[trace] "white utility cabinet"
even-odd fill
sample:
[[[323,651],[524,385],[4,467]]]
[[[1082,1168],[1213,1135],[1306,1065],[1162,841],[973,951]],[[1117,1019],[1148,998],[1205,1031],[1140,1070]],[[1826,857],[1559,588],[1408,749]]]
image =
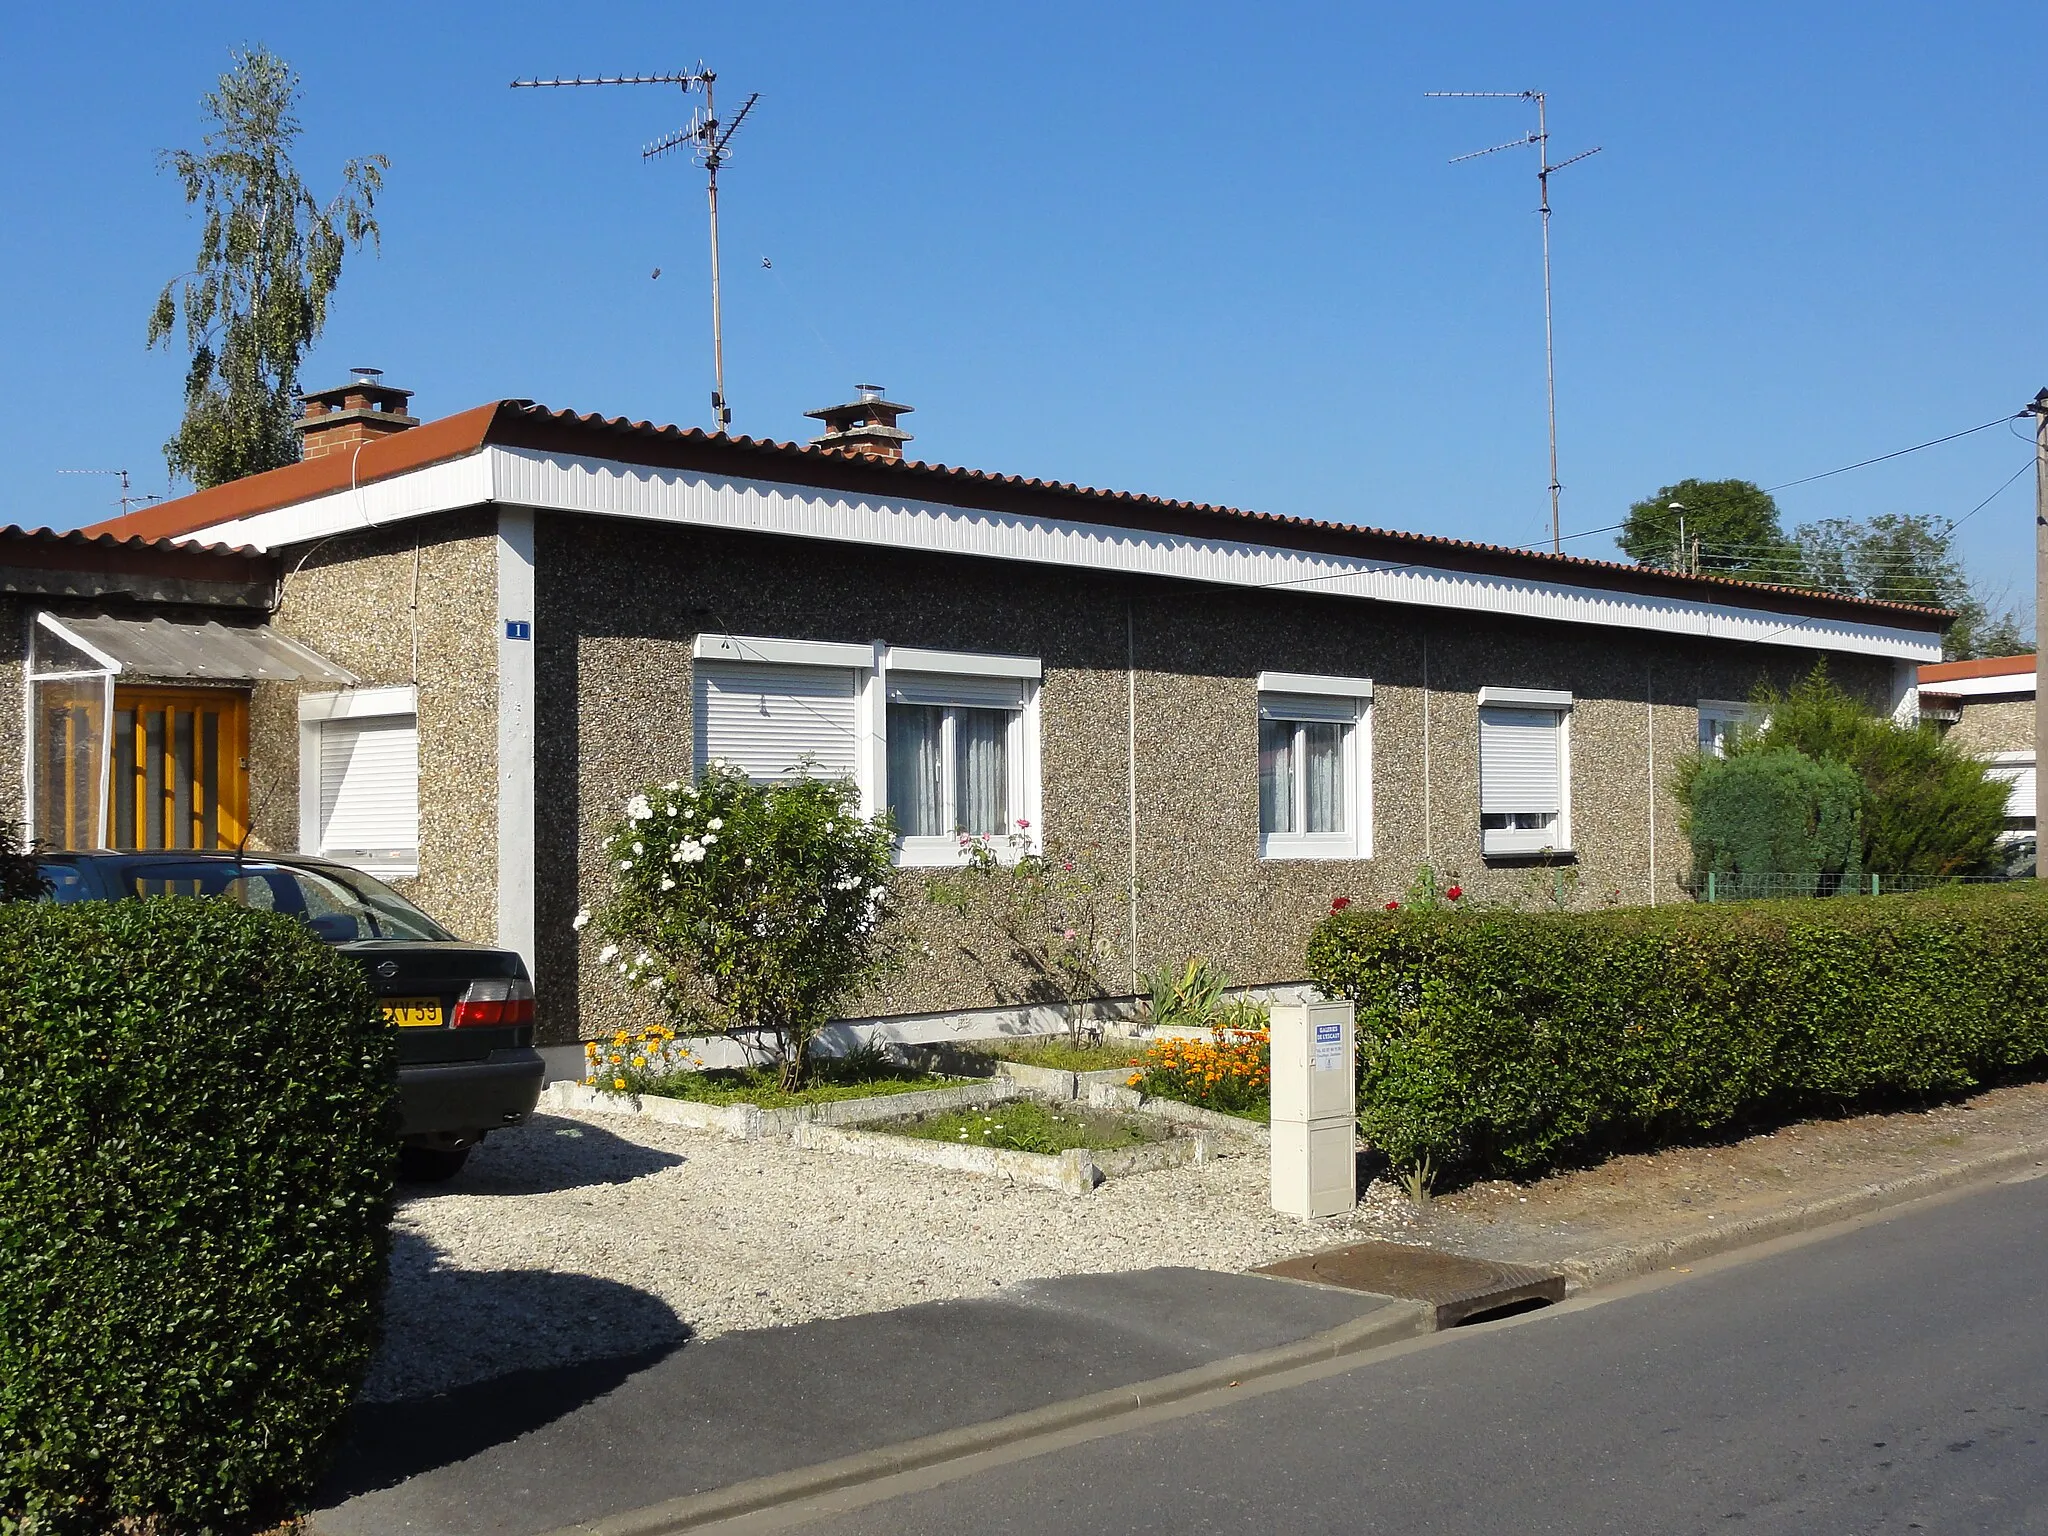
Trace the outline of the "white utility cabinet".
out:
[[[1355,1141],[1356,1122],[1355,1009],[1349,1001],[1335,1002],[1275,1002],[1271,1007],[1271,1186],[1274,1210],[1306,1219],[1350,1212],[1357,1200]]]

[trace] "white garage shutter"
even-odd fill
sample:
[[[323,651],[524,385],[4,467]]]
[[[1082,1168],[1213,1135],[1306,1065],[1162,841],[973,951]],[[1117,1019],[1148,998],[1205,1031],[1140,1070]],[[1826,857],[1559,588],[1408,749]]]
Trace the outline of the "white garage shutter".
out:
[[[694,704],[695,760],[700,771],[713,758],[736,764],[756,783],[793,778],[806,770],[816,778],[853,778],[856,764],[857,710],[856,673],[851,669],[701,661],[695,663]]]
[[[418,752],[416,716],[402,715],[324,721],[320,727],[320,851],[336,856],[371,854],[401,855],[410,862],[418,846]]]
[[[1561,714],[1554,710],[1488,706],[1480,709],[1481,813],[1485,815],[1526,813],[1559,814],[1563,808],[1561,761]]]

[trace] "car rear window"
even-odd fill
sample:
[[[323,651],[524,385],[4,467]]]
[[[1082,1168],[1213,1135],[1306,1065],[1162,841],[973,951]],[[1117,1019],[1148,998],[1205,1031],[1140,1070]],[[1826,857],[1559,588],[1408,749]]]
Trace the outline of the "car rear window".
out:
[[[78,866],[66,863],[43,863],[38,866],[38,872],[45,884],[45,899],[59,903],[71,903],[92,899],[94,892],[83,871]]]
[[[171,895],[219,897],[258,910],[276,911],[303,918],[321,937],[332,944],[378,939],[445,941],[453,936],[386,886],[362,876],[346,878],[330,871],[255,863],[165,861],[125,866],[119,877],[129,893],[139,897]]]

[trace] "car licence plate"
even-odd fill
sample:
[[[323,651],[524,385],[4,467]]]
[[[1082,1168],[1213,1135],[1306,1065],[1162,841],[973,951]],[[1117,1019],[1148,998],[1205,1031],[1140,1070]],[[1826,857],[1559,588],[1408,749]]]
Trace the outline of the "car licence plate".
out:
[[[440,999],[431,997],[394,997],[381,1000],[381,1010],[386,1021],[400,1027],[441,1027],[444,1021],[444,1011]]]

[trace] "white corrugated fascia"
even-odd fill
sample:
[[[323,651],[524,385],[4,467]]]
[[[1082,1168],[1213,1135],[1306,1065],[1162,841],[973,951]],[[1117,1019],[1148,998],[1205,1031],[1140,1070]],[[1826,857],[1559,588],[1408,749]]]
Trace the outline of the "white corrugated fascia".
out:
[[[905,497],[875,498],[824,488],[490,445],[476,454],[208,529],[195,538],[276,548],[345,531],[495,501],[546,510],[1161,577],[1236,587],[1352,597],[1470,613],[1612,627],[1932,662],[1941,654],[1939,636],[1931,631],[1830,617],[1800,617],[1740,606],[1296,549],[1250,541],[1146,531],[1073,519],[988,511]]]

